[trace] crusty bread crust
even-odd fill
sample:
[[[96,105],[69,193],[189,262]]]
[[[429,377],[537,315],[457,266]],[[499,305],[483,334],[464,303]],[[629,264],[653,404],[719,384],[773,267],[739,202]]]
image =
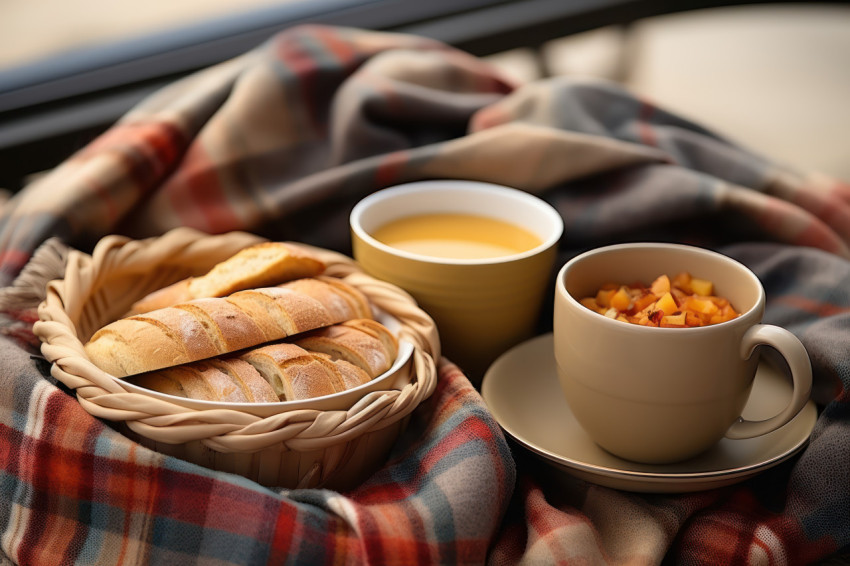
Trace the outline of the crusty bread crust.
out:
[[[166,369],[170,373],[179,373],[181,381],[188,397],[202,399],[210,401],[217,400],[228,402],[243,402],[247,400],[241,389],[228,374],[213,366],[203,362],[198,362],[194,367],[182,366]]]
[[[273,286],[286,281],[317,276],[325,270],[325,264],[303,248],[283,242],[264,242],[241,250],[230,258],[216,265],[206,275],[190,280],[188,286],[192,298],[207,297],[221,297],[243,289]]]
[[[95,365],[117,378],[188,363],[224,354],[356,318],[364,314],[358,309],[341,307],[349,302],[339,297],[348,285],[341,281],[336,286],[316,279],[301,279],[296,289],[285,286],[239,291],[227,297],[199,299],[114,321],[97,331],[85,346],[86,353]]]
[[[113,376],[120,377],[142,373],[151,370],[153,365],[163,368],[178,365],[190,358],[181,342],[169,328],[155,323],[130,318],[123,321],[121,325],[109,325],[100,330],[85,347],[86,352],[95,365]],[[141,344],[144,344],[142,355],[125,355]]]
[[[367,324],[368,320],[359,319],[353,324],[343,323],[319,329],[308,333],[293,342],[310,351],[327,353],[332,359],[340,359],[359,367],[365,371],[373,378],[388,370],[395,361],[398,351],[398,344],[396,339],[388,329],[376,321],[374,325]]]
[[[190,277],[176,282],[170,285],[152,292],[131,305],[130,310],[126,316],[130,316],[144,313],[190,300],[194,298],[190,295],[189,287]]]
[[[332,394],[343,390],[343,385],[322,361],[296,345],[287,343],[276,343],[257,348],[240,355],[240,359],[254,366],[272,386],[282,401],[297,400]]]
[[[210,401],[231,402],[277,402],[278,398],[269,384],[262,377],[253,366],[236,359],[228,360],[213,360],[178,366],[136,376],[133,380],[135,384],[164,393],[181,397]]]
[[[357,318],[342,322],[339,326],[356,329],[358,331],[373,337],[380,341],[391,360],[394,361],[398,353],[398,349],[399,345],[396,336],[391,332],[382,324],[374,319],[366,318]]]
[[[397,341],[390,331],[379,322],[366,319],[358,319],[337,324],[321,330],[310,332],[304,340],[289,339],[247,349],[228,355],[152,372],[132,378],[133,383],[158,391],[190,398],[224,401],[246,400],[250,402],[289,401],[308,399],[340,392],[365,384],[391,367],[398,353]],[[318,350],[309,349],[305,344],[318,345]]]
[[[279,287],[298,291],[310,295],[326,304],[332,311],[336,312],[342,317],[347,320],[355,318],[372,318],[372,313],[369,301],[360,291],[337,278],[326,276],[318,276],[313,278],[296,280],[280,285]]]
[[[206,361],[212,366],[229,375],[241,390],[246,402],[276,402],[280,400],[272,387],[253,366],[237,358],[227,357],[229,358],[214,358]]]
[[[268,336],[260,326],[247,313],[232,302],[217,300],[212,297],[175,305],[175,309],[185,311],[202,325],[215,344],[218,351],[233,351],[268,341]]]
[[[334,359],[329,355],[316,352],[311,352],[316,356],[321,356],[326,358],[331,361],[336,371],[338,371],[341,379],[346,390],[368,383],[373,378],[365,370],[345,360],[339,359]]]
[[[325,264],[308,250],[295,244],[280,242],[263,242],[241,250],[226,260],[217,264],[208,272],[200,276],[184,279],[149,294],[134,303],[126,316],[132,316],[200,298],[223,297],[241,290],[274,286],[296,279],[316,277],[325,271]]]

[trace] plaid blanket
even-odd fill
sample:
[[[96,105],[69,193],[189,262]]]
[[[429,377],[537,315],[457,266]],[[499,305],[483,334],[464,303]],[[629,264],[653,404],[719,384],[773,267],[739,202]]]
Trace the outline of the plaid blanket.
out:
[[[798,564],[818,562],[850,548],[850,186],[828,177],[791,170],[637,97],[612,83],[564,78],[514,85],[482,60],[425,38],[307,25],[288,30],[256,50],[172,84],[146,100],[102,136],[6,202],[0,210],[0,548],[3,562],[17,564],[483,564],[555,563]],[[139,446],[84,411],[70,392],[50,377],[31,330],[44,281],[61,273],[66,246],[87,250],[106,233],[149,237],[185,224],[214,234],[239,229],[349,253],[347,215],[354,201],[392,184],[427,178],[475,179],[509,185],[537,194],[557,207],[566,221],[559,262],[587,248],[615,242],[649,240],[691,243],[720,250],[750,266],[764,282],[768,298],[766,321],[794,331],[811,353],[820,416],[809,444],[800,455],[741,484],[682,496],[635,494],[575,481],[569,490],[544,471],[545,465],[508,441],[460,367],[442,359],[437,392],[417,410],[384,467],[352,492],[270,489],[231,474],[211,471]],[[541,313],[541,331],[548,330],[550,312]]]

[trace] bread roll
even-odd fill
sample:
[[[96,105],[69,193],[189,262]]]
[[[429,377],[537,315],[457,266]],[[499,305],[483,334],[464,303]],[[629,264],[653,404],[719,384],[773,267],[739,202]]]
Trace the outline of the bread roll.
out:
[[[264,242],[241,250],[226,260],[216,265],[208,272],[202,276],[184,279],[164,288],[153,292],[133,304],[127,316],[140,314],[199,298],[222,297],[244,289],[270,287],[292,280],[317,276],[324,272],[326,265],[306,249],[296,245],[280,242]]]
[[[227,297],[199,299],[114,321],[97,331],[85,346],[86,353],[96,366],[118,378],[188,363],[224,354],[348,320],[371,316],[368,300],[356,289],[339,280],[310,278],[275,287],[239,291]],[[352,300],[359,295],[363,301]]]

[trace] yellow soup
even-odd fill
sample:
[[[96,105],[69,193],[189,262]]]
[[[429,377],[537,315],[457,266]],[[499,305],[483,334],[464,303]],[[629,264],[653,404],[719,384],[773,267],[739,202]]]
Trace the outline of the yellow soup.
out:
[[[380,227],[372,234],[378,241],[398,249],[422,255],[447,258],[464,259],[480,259],[506,256],[524,252],[539,246],[542,242],[537,236],[525,229],[508,222],[492,218],[469,214],[445,213],[431,213],[410,216],[392,221]]]

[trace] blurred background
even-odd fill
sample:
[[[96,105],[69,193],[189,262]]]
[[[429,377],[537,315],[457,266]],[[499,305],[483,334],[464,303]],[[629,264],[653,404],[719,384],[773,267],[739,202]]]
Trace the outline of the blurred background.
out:
[[[571,1],[575,6],[570,20],[562,19],[563,37],[551,23],[500,32],[499,22],[543,9],[545,3],[539,0],[505,2],[464,0],[464,15],[492,28],[490,43],[475,40],[452,42],[494,62],[519,81],[532,81],[546,75],[598,76],[621,82],[645,98],[700,123],[771,158],[805,170],[816,170],[850,181],[850,3],[763,3],[716,7],[699,7],[682,12],[644,17],[633,8],[642,2]],[[149,67],[156,47],[158,82],[133,76],[124,82],[134,84],[136,98],[191,68],[168,66],[191,55],[196,66],[213,63],[229,53],[221,48],[228,38],[231,53],[274,32],[273,25],[263,29],[263,21],[278,18],[286,4],[291,22],[308,21],[319,9],[336,15],[334,22],[394,29],[392,17],[397,12],[409,18],[423,3],[404,1],[311,0],[309,13],[296,11],[309,3],[299,0],[148,0],[131,4],[102,0],[0,0],[0,169],[51,136],[55,139],[72,131],[87,132],[79,109],[56,116],[64,101],[83,102],[80,92],[101,80],[98,93],[110,92],[110,98],[101,100],[99,110],[117,116],[133,101],[123,85],[108,83],[121,73],[129,76],[142,67],[133,54],[146,51]],[[452,25],[426,13],[399,31],[419,32],[452,41]],[[99,75],[88,67],[73,67],[81,61],[103,62]],[[60,87],[69,89],[62,97],[40,99]],[[487,21],[494,7],[503,15]],[[113,66],[114,58],[123,53],[124,63]],[[56,126],[60,117],[70,124],[63,129]],[[46,160],[29,168],[50,166]],[[592,14],[576,25],[577,16]],[[225,31],[215,42],[209,38]],[[433,6],[451,3],[435,0]]]
[[[144,0],[130,3],[111,0],[0,0],[0,68],[36,61],[68,50],[85,48],[171,30],[178,31],[182,28],[221,18],[236,17],[252,10],[281,4],[287,0]]]

